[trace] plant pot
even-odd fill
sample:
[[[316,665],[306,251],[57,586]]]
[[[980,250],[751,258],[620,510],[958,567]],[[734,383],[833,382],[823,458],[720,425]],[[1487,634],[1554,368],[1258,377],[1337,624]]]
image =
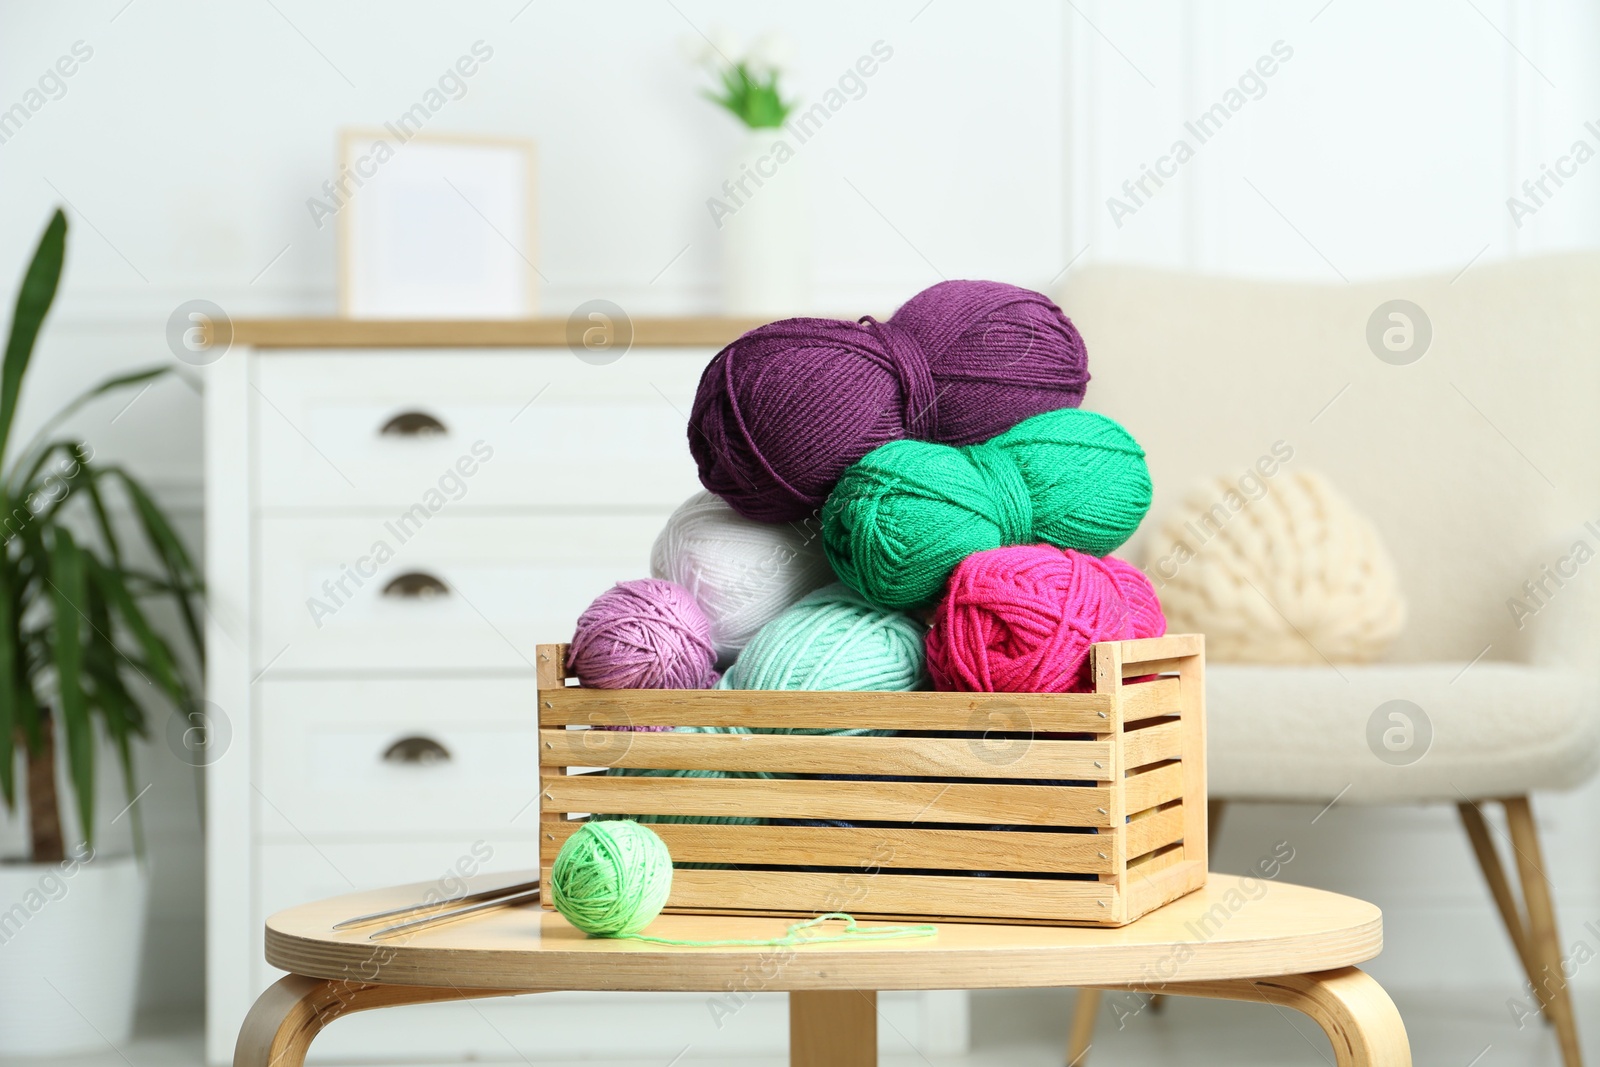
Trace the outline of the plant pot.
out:
[[[148,889],[144,870],[133,856],[94,857],[84,860],[69,859],[60,864],[0,863],[0,1048],[7,1055],[60,1055],[106,1050],[107,1044],[121,1048],[132,1033]]]
[[[787,128],[749,129],[731,162],[713,214],[723,242],[724,310],[732,316],[775,318],[806,313],[810,308],[811,258],[811,224],[804,150]]]

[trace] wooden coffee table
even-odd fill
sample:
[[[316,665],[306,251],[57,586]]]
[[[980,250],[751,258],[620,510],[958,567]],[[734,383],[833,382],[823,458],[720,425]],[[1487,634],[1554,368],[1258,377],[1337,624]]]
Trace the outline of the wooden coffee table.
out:
[[[1214,874],[1206,887],[1119,929],[945,923],[930,939],[772,948],[684,948],[584,937],[559,916],[534,906],[502,910],[391,941],[369,941],[370,928],[333,931],[335,922],[424,899],[429,887],[421,884],[339,897],[282,911],[267,921],[267,961],[292,973],[265,991],[252,1008],[237,1040],[234,1067],[299,1067],[318,1032],[348,1013],[399,1005],[558,991],[725,991],[731,982],[759,975],[761,988],[790,994],[790,1062],[797,1067],[867,1067],[877,1062],[877,990],[1078,987],[1123,990],[1136,1008],[1135,992],[1231,999],[1293,1008],[1312,1018],[1329,1035],[1339,1065],[1410,1065],[1409,1045],[1400,1016],[1381,986],[1354,965],[1378,955],[1382,942],[1380,911],[1364,901],[1290,884]],[[768,938],[783,934],[787,919],[672,915],[659,918],[647,932],[676,939]],[[480,879],[477,888],[530,879],[530,872]]]

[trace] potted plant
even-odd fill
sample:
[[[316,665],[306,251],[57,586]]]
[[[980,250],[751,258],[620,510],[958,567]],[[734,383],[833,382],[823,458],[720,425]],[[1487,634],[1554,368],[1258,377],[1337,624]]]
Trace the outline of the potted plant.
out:
[[[691,45],[694,60],[714,77],[717,85],[703,94],[738,119],[745,131],[720,186],[706,202],[711,221],[722,237],[724,309],[730,315],[757,317],[793,315],[810,310],[810,222],[804,162],[798,151],[806,138],[786,126],[795,104],[784,98],[780,84],[787,52],[776,37],[764,37],[745,49],[720,31],[700,47]]]
[[[96,397],[150,381],[166,371],[161,367],[108,379],[67,405],[27,442],[12,442],[17,404],[37,337],[55,295],[63,265],[67,222],[58,209],[42,235],[18,294],[0,372],[0,792],[13,815],[24,796],[30,852],[24,860],[0,861],[0,1046],[8,1054],[57,1054],[122,1044],[131,1030],[147,889],[137,847],[127,856],[107,856],[94,852],[97,751],[104,740],[116,752],[131,806],[136,798],[133,741],[147,734],[144,701],[154,698],[178,709],[194,709],[196,695],[169,643],[151,626],[145,603],[155,597],[175,604],[198,657],[202,645],[196,607],[201,581],[189,555],[146,489],[123,467],[96,462],[87,443],[58,433],[65,418]],[[78,825],[69,837],[59,788],[58,751],[63,757]],[[126,502],[135,534],[131,544],[113,519],[117,502]]]

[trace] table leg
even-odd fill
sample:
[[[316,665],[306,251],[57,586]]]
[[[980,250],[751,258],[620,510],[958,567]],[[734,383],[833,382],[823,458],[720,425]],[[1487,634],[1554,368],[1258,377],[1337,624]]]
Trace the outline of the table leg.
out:
[[[263,992],[247,1015],[235,1046],[234,1067],[302,1067],[312,1041],[327,1025],[346,1014],[375,1008],[449,1000],[464,1000],[513,995],[523,992],[515,990],[489,990],[371,984],[288,975]]]
[[[790,1067],[877,1067],[877,1020],[876,991],[790,991],[789,996],[790,1033]]]
[[[1412,1061],[1403,1021],[1390,998],[1375,980],[1355,967],[1316,973],[1223,981],[1175,983],[1162,987],[1164,993],[1270,1004],[1292,1008],[1312,1018],[1330,1038],[1339,1067],[1410,1067]]]

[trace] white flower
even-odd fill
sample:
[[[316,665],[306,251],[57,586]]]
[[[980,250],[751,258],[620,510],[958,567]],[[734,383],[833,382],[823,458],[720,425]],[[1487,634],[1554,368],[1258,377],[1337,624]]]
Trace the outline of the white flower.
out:
[[[733,35],[720,27],[713,27],[709,34],[696,33],[678,38],[679,50],[685,60],[694,66],[716,71],[729,67],[738,61],[739,43]]]
[[[792,60],[792,49],[787,38],[777,32],[765,34],[753,42],[745,58],[753,69],[780,72],[789,67]]]
[[[719,26],[713,26],[708,36],[708,40],[711,51],[711,62],[719,68],[733,65],[740,61],[742,49],[739,40],[726,28]]]

